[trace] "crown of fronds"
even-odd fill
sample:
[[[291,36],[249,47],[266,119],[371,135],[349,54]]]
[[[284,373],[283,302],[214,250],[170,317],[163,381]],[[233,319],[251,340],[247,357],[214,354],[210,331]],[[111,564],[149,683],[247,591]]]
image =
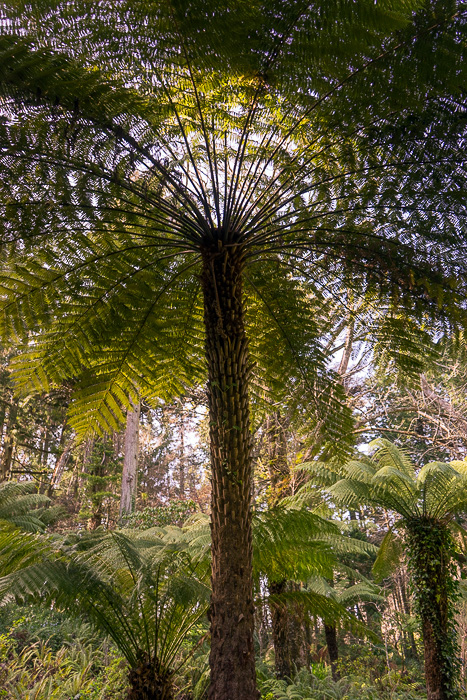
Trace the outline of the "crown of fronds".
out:
[[[13,599],[26,601],[35,600],[64,606],[71,614],[86,615],[90,622],[102,633],[109,635],[133,668],[146,659],[151,659],[159,672],[171,672],[181,645],[192,627],[204,617],[208,605],[209,591],[206,568],[193,563],[188,553],[181,547],[167,542],[158,532],[113,532],[90,545],[81,543],[72,548],[50,544],[46,547],[41,540],[35,540],[36,547],[42,543],[41,557],[33,556],[33,542],[23,540],[12,543],[2,535],[0,539],[0,559],[15,547],[17,552],[23,552],[23,562],[20,557],[16,569],[0,580],[0,590],[3,601]]]
[[[21,483],[9,481],[0,483],[0,520],[23,530],[31,532],[40,532],[45,530],[46,526],[59,516],[61,509],[56,507],[50,507],[51,501],[47,496],[37,493],[34,483]]]
[[[467,510],[467,462],[455,461],[449,464],[438,462],[430,462],[419,469],[404,451],[387,440],[381,438],[370,443],[370,448],[377,448],[372,456],[359,456],[343,464],[336,462],[328,464],[313,461],[300,466],[309,473],[311,482],[325,487],[328,494],[334,502],[354,508],[364,504],[383,507],[402,517],[405,522],[424,518],[449,521],[453,515]]]
[[[320,325],[310,321],[309,295],[327,300],[336,282],[406,305],[415,317],[445,309],[453,319],[461,293],[465,256],[460,255],[464,173],[458,153],[462,116],[456,100],[464,80],[465,21],[453,2],[426,13],[419,2],[404,0],[308,3],[180,3],[145,1],[134,7],[124,1],[97,5],[90,15],[87,2],[39,2],[1,5],[3,16],[0,40],[0,93],[3,107],[0,127],[3,335],[26,343],[17,365],[17,382],[26,392],[73,376],[77,384],[72,420],[77,431],[114,429],[137,394],[165,399],[204,378],[202,301],[198,275],[204,248],[241,245],[245,253],[245,291],[251,354],[256,367],[255,397],[264,398],[281,386],[284,396],[293,384],[321,418],[333,440],[349,426],[319,341]]]

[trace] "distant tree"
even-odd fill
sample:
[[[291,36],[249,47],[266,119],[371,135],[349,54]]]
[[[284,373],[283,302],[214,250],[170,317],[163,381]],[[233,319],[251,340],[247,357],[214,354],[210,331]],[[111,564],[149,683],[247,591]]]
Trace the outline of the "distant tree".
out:
[[[120,520],[133,511],[135,507],[135,502],[137,490],[138,463],[139,449],[139,433],[140,413],[141,405],[139,400],[136,405],[131,407],[127,412],[124,442],[124,454],[119,517]]]

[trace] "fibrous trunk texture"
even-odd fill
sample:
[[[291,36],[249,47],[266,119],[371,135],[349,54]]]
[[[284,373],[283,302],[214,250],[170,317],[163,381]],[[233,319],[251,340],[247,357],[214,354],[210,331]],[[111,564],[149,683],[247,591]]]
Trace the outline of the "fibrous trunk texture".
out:
[[[137,473],[139,441],[140,403],[139,401],[133,409],[128,410],[126,424],[124,448],[124,460],[122,478],[120,508],[119,517],[122,518],[133,511],[136,493],[137,481]]]
[[[134,668],[130,669],[129,676],[129,686],[127,700],[173,700],[172,674],[159,672],[155,665],[149,661],[147,661]]]
[[[244,320],[242,285],[243,256],[239,247],[221,247],[204,251],[202,279],[203,288],[210,423],[210,443],[212,478],[211,517],[212,539],[212,592],[210,612],[211,630],[211,681],[209,693],[210,700],[256,700],[259,696],[256,686],[253,640],[254,616],[252,576],[251,495],[252,444],[250,432],[248,387],[250,370]]]

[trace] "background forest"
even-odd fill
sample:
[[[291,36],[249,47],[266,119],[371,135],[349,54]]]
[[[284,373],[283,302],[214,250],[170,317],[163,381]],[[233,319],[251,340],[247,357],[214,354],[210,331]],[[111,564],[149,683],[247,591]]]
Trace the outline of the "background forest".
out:
[[[254,509],[258,514],[272,512],[282,503],[282,514],[305,507],[337,525],[344,539],[355,538],[357,545],[333,542],[339,554],[331,569],[317,550],[307,554],[306,548],[326,541],[326,532],[315,531],[311,523],[273,518],[267,525],[271,530],[265,537],[256,586],[256,650],[260,689],[264,698],[425,698],[422,634],[402,545],[389,554],[380,571],[372,571],[378,549],[393,522],[388,509],[365,504],[349,509],[324,498],[307,466],[316,451],[315,425],[301,419],[297,428],[291,415],[278,409],[255,425]],[[45,395],[17,399],[12,391],[9,351],[4,353],[2,376],[2,472],[5,479],[34,485],[34,493],[48,495],[59,508],[48,531],[85,540],[92,533],[101,534],[123,527],[126,532],[156,528],[156,535],[172,543],[194,531],[195,552],[206,547],[205,515],[209,513],[210,479],[207,450],[206,401],[202,388],[172,404],[161,404],[157,409],[142,402],[139,421],[131,428],[138,433],[134,481],[125,487],[122,475],[127,443],[136,438],[124,430],[78,443],[67,421],[69,394],[65,387]],[[342,378],[348,401],[356,415],[355,448],[366,455],[368,442],[382,435],[403,448],[417,464],[463,460],[467,449],[464,347],[462,343],[436,347],[421,373],[388,372],[375,348],[362,337],[357,313],[345,312],[325,339],[331,363]],[[1,611],[2,691],[5,697],[50,698],[125,698],[127,693],[127,661],[113,641],[96,633],[83,611],[70,619],[68,611],[29,603],[8,603]],[[202,616],[191,630],[185,630],[177,660],[183,663],[173,680],[176,698],[204,698],[208,683],[208,621]],[[467,605],[462,588],[455,618],[459,635],[462,687],[467,660]],[[292,556],[302,558],[301,576],[278,582],[273,558],[287,570]],[[464,577],[464,537],[457,538],[456,578]],[[332,596],[344,609],[327,611],[321,595]],[[122,501],[130,488],[130,505],[122,513]]]
[[[462,1],[388,0],[256,2],[156,1],[21,0],[0,3],[0,561],[0,697],[154,700],[355,700],[459,700],[465,696],[467,652],[466,521],[467,514],[465,133],[466,9]]]

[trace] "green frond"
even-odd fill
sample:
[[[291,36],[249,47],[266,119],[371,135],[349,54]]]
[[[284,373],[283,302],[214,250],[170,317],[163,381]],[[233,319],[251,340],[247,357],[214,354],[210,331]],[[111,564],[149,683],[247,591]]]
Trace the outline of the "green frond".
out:
[[[382,466],[375,474],[373,478],[373,488],[376,500],[382,503],[386,502],[390,507],[398,509],[398,512],[405,517],[409,517],[410,514],[418,511],[420,494],[413,475],[409,476],[395,466],[389,465],[387,466]]]
[[[352,416],[346,404],[344,393],[336,375],[327,369],[327,359],[322,346],[323,325],[316,311],[317,301],[300,279],[296,279],[291,275],[278,279],[277,267],[282,261],[273,254],[269,260],[263,252],[261,266],[253,265],[247,270],[246,287],[251,296],[247,298],[247,321],[251,355],[257,369],[252,384],[253,406],[270,412],[272,405],[286,401],[290,415],[299,424],[306,418],[308,431],[313,430],[313,423],[324,440],[338,446],[344,453],[348,448],[341,436],[351,435]]]
[[[337,526],[305,510],[292,510],[276,507],[262,513],[256,513],[253,520],[253,567],[255,577],[266,574],[269,580],[277,581],[286,580],[304,581],[314,573],[330,577],[337,563],[333,547],[334,541],[340,537]]]
[[[39,49],[28,39],[9,34],[3,34],[0,38],[0,93],[18,100],[30,99],[55,105],[71,112],[82,111],[86,117],[98,120],[103,124],[113,121],[122,114],[137,114],[143,116],[147,108],[147,101],[134,89],[126,88],[115,79],[109,79],[109,75],[97,69],[86,69],[77,61],[70,60],[66,55],[45,48]]]
[[[0,520],[4,520],[21,529],[33,532],[44,531],[47,525],[55,520],[63,510],[57,507],[49,508],[50,500],[47,496],[37,493],[33,483],[7,481],[0,483]]]
[[[338,503],[346,505],[353,509],[356,509],[363,502],[367,501],[370,496],[371,492],[366,484],[348,479],[341,479],[326,489],[332,500],[334,500]]]
[[[31,296],[37,292],[40,303],[44,306],[44,288],[39,278],[37,288],[28,291],[28,296],[15,301],[19,314],[24,315],[23,302],[32,302],[40,315],[34,321],[43,325],[44,332],[26,347],[24,353],[15,358],[13,369],[16,385],[24,394],[59,382],[70,376],[78,377],[70,409],[70,423],[80,437],[87,432],[110,432],[123,422],[129,402],[138,394],[149,399],[165,399],[183,391],[192,383],[203,380],[201,314],[197,281],[191,274],[185,275],[186,263],[178,269],[169,269],[155,259],[150,270],[147,264],[141,269],[141,261],[138,256],[124,258],[124,252],[119,259],[121,277],[114,280],[112,293],[107,289],[108,278],[116,273],[112,259],[113,247],[110,252],[112,269],[105,269],[105,260],[94,253],[88,265],[82,259],[62,272],[66,288],[82,286],[81,275],[87,275],[86,291],[76,296],[67,291],[66,296],[55,278],[47,297],[57,319],[46,331],[51,312],[49,306],[40,311]],[[102,256],[106,256],[104,243],[100,242]]]
[[[370,484],[375,476],[375,465],[366,457],[362,456],[362,458],[358,460],[354,459],[345,463],[344,472],[347,478],[351,480],[355,480],[364,483]]]
[[[311,615],[324,619],[330,623],[345,622],[349,623],[352,617],[352,622],[356,622],[347,609],[337,601],[334,597],[330,597],[313,589],[304,589],[299,591],[288,591],[275,595],[269,595],[266,600],[269,605],[292,605],[299,606],[303,609],[308,611]]]
[[[374,563],[372,571],[376,581],[381,581],[389,576],[395,569],[402,558],[403,552],[402,544],[400,539],[391,527],[386,534],[380,546],[377,557]]]
[[[408,378],[417,378],[425,369],[429,361],[434,359],[438,353],[435,343],[429,332],[413,320],[404,315],[388,313],[384,317],[382,321],[375,329],[374,333],[375,337],[374,354],[377,368],[392,376],[398,372],[402,374],[406,382]]]
[[[376,450],[372,460],[382,467],[392,467],[401,472],[408,478],[413,479],[415,475],[415,466],[403,449],[397,447],[388,440],[382,438],[378,438],[369,443],[369,447]]]
[[[337,595],[337,599],[340,604],[346,606],[353,606],[360,602],[365,602],[384,603],[386,600],[385,596],[381,595],[381,589],[377,586],[368,582],[359,582],[341,591]]]
[[[312,483],[323,486],[327,486],[335,483],[336,479],[340,478],[342,475],[338,462],[331,460],[328,462],[322,462],[318,460],[317,461],[305,462],[299,464],[295,467],[296,471],[303,471],[309,475]]]
[[[455,460],[450,463],[453,468],[460,474],[463,475],[467,475],[467,461],[466,461]]]
[[[369,581],[362,581],[354,584],[341,590],[338,590],[332,586],[322,577],[314,576],[309,579],[306,584],[307,590],[311,590],[319,594],[335,600],[341,605],[345,607],[350,607],[355,605],[356,603],[365,601],[382,602],[386,599],[381,594],[379,587]]]
[[[0,575],[5,576],[10,573],[40,561],[50,553],[52,546],[48,539],[40,538],[33,534],[19,530],[15,525],[8,521],[0,521]]]
[[[206,613],[209,597],[209,587],[185,550],[182,542],[178,547],[143,533],[137,533],[134,538],[128,533],[117,532],[101,537],[97,542],[81,550],[54,550],[43,545],[41,555],[32,557],[28,549],[23,560],[0,580],[0,593],[3,600],[14,598],[25,600],[55,601],[58,606],[62,605],[73,614],[85,614],[97,629],[109,635],[132,666],[137,666],[143,652],[151,658],[157,658],[162,668],[170,669],[179,648],[189,631]],[[5,541],[5,552],[16,543]],[[206,576],[206,568],[201,568],[202,576]]]

